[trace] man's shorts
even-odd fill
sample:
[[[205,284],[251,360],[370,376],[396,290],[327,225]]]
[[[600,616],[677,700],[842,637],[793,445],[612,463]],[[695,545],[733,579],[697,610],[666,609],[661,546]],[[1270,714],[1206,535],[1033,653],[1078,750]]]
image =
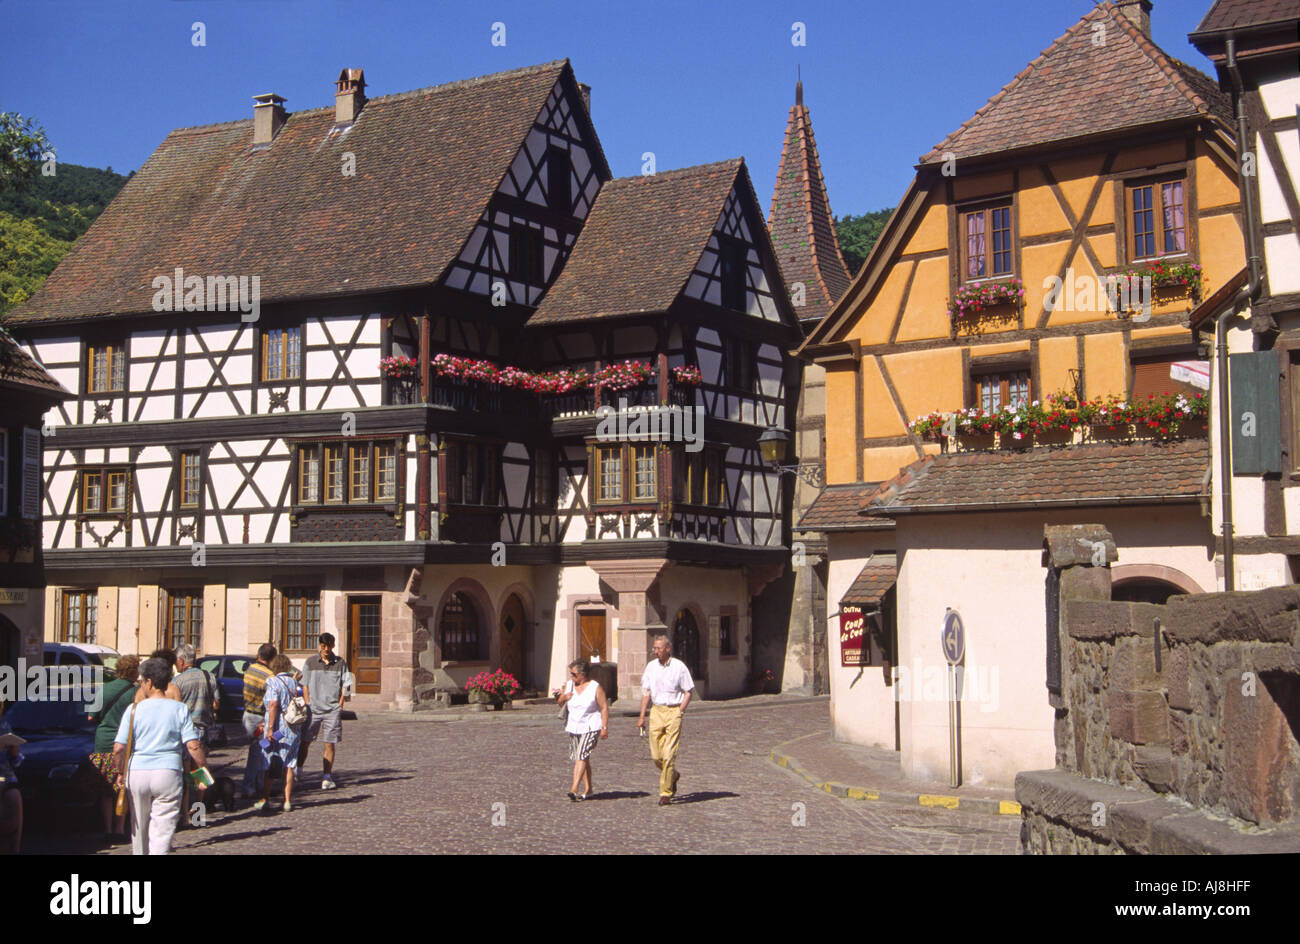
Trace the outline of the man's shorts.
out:
[[[306,728],[306,740],[310,742],[321,741],[325,743],[340,743],[342,734],[341,708],[336,708],[331,711],[323,713],[313,711]]]

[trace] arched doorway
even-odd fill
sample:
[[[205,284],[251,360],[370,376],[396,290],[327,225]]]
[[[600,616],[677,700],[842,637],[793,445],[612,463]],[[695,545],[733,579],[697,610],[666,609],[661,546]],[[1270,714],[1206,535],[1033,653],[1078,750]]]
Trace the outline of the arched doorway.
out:
[[[455,591],[447,597],[440,615],[439,624],[439,646],[441,659],[445,662],[467,662],[486,661],[488,657],[488,639],[486,634],[480,631],[480,621],[478,611],[473,600],[465,591]]]
[[[522,687],[526,687],[524,660],[526,625],[525,609],[518,595],[512,593],[507,598],[502,608],[499,624],[499,638],[500,668],[517,679]]]
[[[1171,596],[1186,594],[1187,590],[1166,581],[1150,577],[1131,579],[1120,581],[1113,586],[1111,597],[1113,601],[1150,603],[1164,605]]]
[[[686,665],[694,679],[703,679],[705,675],[699,629],[693,615],[689,609],[683,608],[678,613],[674,622],[671,640],[672,654]]]

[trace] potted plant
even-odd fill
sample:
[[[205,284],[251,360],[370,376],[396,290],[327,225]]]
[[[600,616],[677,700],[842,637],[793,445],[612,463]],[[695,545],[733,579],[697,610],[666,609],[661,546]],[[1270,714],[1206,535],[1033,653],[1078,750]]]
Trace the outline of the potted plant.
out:
[[[490,672],[486,671],[477,674],[468,679],[465,685],[470,704],[491,704],[495,710],[501,710],[520,690],[519,682],[510,674],[501,669],[497,669]]]

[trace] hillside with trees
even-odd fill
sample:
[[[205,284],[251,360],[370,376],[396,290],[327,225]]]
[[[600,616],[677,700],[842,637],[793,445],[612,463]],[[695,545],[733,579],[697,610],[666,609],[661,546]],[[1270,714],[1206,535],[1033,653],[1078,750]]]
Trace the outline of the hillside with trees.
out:
[[[856,275],[881,233],[892,212],[892,207],[859,215],[845,215],[835,219],[835,227],[842,255],[851,275]]]

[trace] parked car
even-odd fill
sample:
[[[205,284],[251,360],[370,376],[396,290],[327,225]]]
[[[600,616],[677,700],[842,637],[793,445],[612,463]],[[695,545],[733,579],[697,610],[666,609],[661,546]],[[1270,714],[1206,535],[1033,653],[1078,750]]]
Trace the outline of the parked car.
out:
[[[69,665],[91,665],[102,666],[110,671],[114,669],[121,656],[116,650],[102,645],[83,643],[44,643],[44,666]]]
[[[16,772],[26,808],[60,813],[71,809],[86,810],[96,805],[99,776],[89,761],[97,724],[87,718],[85,705],[79,701],[46,700],[38,701],[23,700],[12,703],[3,716],[15,734],[27,741],[20,749],[23,760]]]
[[[243,675],[247,668],[255,660],[246,656],[224,655],[199,656],[198,667],[216,676],[220,690],[221,708],[218,715],[218,721],[241,721],[244,707],[243,700]]]

